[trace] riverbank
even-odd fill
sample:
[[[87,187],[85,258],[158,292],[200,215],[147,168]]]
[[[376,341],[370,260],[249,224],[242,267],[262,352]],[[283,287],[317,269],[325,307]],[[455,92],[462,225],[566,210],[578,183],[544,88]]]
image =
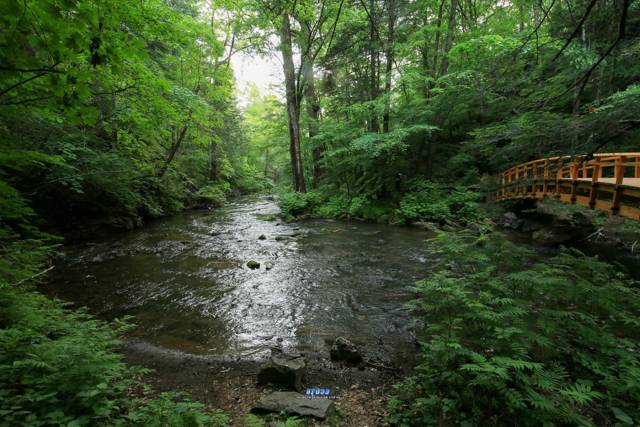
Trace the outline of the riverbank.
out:
[[[157,347],[135,339],[125,341],[121,349],[128,364],[150,368],[154,371],[145,375],[145,381],[151,384],[160,391],[178,390],[190,393],[194,399],[205,404],[211,408],[220,408],[232,417],[230,426],[245,427],[244,418],[264,393],[270,391],[269,387],[258,386],[256,381],[261,361],[224,358],[189,354]],[[333,363],[324,354],[304,354],[308,364],[307,377],[307,385],[330,388],[339,411],[340,426],[386,426],[387,400],[395,392],[393,385],[400,381],[408,371],[383,369],[371,367],[364,368],[340,366]],[[308,425],[320,426],[331,425],[328,421],[308,420]]]
[[[535,203],[522,202],[516,203],[511,202],[493,206],[488,212],[493,221],[506,232],[512,235],[519,240],[539,247],[556,248],[563,246],[573,247],[591,255],[596,255],[609,262],[616,263],[627,273],[637,278],[640,265],[640,222],[615,216],[611,216],[602,211],[589,209],[546,198]]]

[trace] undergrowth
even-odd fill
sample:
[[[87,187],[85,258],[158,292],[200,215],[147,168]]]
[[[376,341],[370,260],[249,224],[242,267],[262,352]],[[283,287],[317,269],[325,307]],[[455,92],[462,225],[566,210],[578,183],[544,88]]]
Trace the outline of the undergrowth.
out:
[[[539,259],[532,253],[509,242],[499,234],[490,231],[480,235],[444,233],[438,236],[431,246],[441,262],[440,268],[429,279],[419,282],[416,289],[420,296],[415,303],[424,335],[421,360],[414,373],[398,386],[398,395],[391,402],[391,422],[398,425],[518,425],[522,426],[555,425],[632,425],[640,422],[640,295],[637,283],[627,278],[611,265],[572,249],[565,249],[549,259]]]
[[[382,199],[366,194],[351,195],[345,192],[335,192],[330,189],[323,188],[305,193],[286,192],[280,196],[279,201],[284,220],[292,220],[303,215],[308,215],[329,218],[341,218],[358,219],[375,222],[398,224],[408,224],[416,222],[430,222],[442,224],[448,222],[466,224],[478,221],[482,218],[478,204],[480,197],[478,193],[462,187],[453,188],[443,187],[426,180],[414,180],[405,192],[399,192]]]

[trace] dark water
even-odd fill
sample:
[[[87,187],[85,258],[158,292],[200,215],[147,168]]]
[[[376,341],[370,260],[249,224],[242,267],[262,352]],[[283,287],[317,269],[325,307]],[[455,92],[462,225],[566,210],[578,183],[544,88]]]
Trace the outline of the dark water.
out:
[[[67,248],[67,258],[56,270],[46,288],[50,293],[108,319],[131,314],[138,326],[134,334],[151,344],[192,353],[248,357],[261,357],[273,346],[282,346],[285,350],[326,352],[328,342],[337,336],[345,336],[379,358],[395,361],[415,352],[410,313],[404,304],[412,298],[411,284],[426,276],[428,268],[424,239],[429,235],[417,229],[353,222],[314,220],[288,224],[265,220],[261,215],[279,212],[274,202],[262,197],[240,199],[214,212],[202,211],[188,212],[155,222],[142,229],[95,243]],[[260,269],[252,270],[245,265],[250,259],[261,263]]]

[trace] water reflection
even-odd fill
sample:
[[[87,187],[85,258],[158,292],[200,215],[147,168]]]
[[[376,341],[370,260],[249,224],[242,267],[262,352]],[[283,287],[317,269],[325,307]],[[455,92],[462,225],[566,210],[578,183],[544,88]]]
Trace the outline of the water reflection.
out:
[[[262,215],[277,213],[277,206],[266,198],[243,198],[215,212],[189,212],[155,222],[144,228],[99,243],[69,248],[65,262],[58,267],[47,288],[50,293],[74,302],[105,318],[133,315],[138,326],[134,334],[157,345],[189,352],[245,356],[262,354],[275,345],[298,351],[325,351],[327,340],[342,334],[370,351],[392,359],[414,345],[409,326],[411,318],[404,304],[411,298],[410,285],[427,274],[424,246],[425,233],[415,229],[349,222],[318,220],[289,224],[263,220]],[[260,269],[250,270],[246,264],[250,259],[261,263]]]

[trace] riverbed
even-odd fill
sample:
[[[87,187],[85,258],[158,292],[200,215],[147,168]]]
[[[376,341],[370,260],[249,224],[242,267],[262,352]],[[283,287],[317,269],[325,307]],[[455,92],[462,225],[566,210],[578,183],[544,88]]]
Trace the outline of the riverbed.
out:
[[[428,274],[429,264],[424,241],[430,235],[420,229],[359,222],[315,219],[285,224],[276,217],[278,208],[272,197],[252,196],[237,199],[217,210],[190,211],[155,221],[140,229],[96,241],[66,247],[63,261],[59,262],[46,286],[47,292],[105,319],[130,316],[137,326],[131,336],[151,346],[190,354],[243,359],[262,359],[275,347],[290,352],[327,354],[330,343],[338,336],[344,336],[361,347],[366,357],[383,364],[405,364],[416,355],[416,344],[408,302],[413,298],[412,284]],[[259,268],[248,268],[248,261],[260,263]]]

